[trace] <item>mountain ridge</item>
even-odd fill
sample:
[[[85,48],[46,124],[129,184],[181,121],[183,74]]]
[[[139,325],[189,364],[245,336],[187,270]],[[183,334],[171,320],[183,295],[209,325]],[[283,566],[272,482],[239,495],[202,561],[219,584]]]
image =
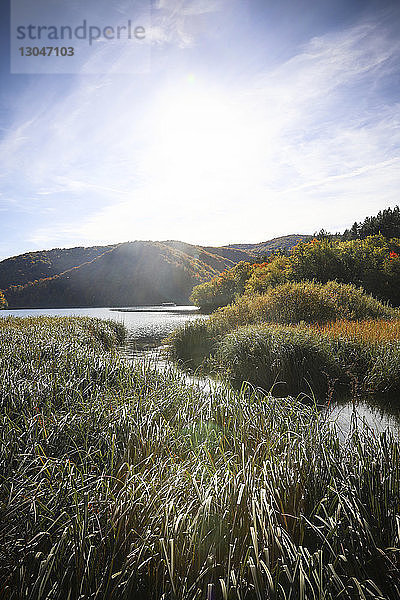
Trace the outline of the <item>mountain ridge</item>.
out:
[[[254,244],[247,243],[233,244],[228,245],[227,248],[246,250],[256,254],[270,254],[276,251],[283,250],[289,250],[300,242],[303,241],[310,241],[314,236],[307,234],[291,234],[284,236],[280,236],[267,241]]]

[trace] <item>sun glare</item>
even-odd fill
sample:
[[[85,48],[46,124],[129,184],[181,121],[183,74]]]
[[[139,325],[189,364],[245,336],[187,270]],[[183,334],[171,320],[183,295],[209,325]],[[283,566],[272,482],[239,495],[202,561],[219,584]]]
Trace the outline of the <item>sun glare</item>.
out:
[[[196,190],[223,185],[225,194],[229,194],[231,187],[236,185],[238,177],[247,177],[252,164],[249,158],[253,154],[254,142],[254,124],[244,109],[236,105],[221,93],[192,88],[182,93],[175,93],[159,107],[155,125],[157,132],[157,142],[152,149],[151,164],[157,166],[159,176],[177,189]]]

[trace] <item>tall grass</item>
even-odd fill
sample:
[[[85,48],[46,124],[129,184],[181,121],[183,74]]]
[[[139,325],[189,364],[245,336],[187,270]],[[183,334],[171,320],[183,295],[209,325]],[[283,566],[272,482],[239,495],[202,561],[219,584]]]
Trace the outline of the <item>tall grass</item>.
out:
[[[296,326],[264,325],[241,327],[225,335],[217,345],[214,361],[237,387],[245,381],[279,396],[290,394],[296,396],[302,393],[311,395],[316,394],[321,401],[326,397],[334,382],[345,379],[343,369],[331,345],[327,343],[325,338],[306,326]]]
[[[333,323],[323,327],[311,327],[304,324],[288,326],[269,324],[241,327],[221,337],[214,350],[213,365],[239,387],[244,380],[265,390],[273,390],[274,395],[317,394],[321,402],[332,396],[333,392],[340,395],[348,392],[392,396],[400,394],[400,337],[394,337],[400,330],[400,322],[341,322],[337,325]]]
[[[353,322],[345,321],[339,321],[321,326],[313,326],[327,342],[332,351],[342,365],[342,369],[358,387],[361,391],[378,394],[385,394],[394,397],[400,392],[400,320],[381,320],[357,321]]]
[[[13,321],[2,324],[1,360],[0,549],[0,598],[5,599],[58,600],[71,599],[205,600],[316,599],[392,599],[399,598],[400,502],[399,443],[388,433],[377,438],[354,431],[346,446],[339,444],[337,436],[315,409],[290,398],[278,400],[243,389],[240,393],[219,386],[209,396],[185,384],[182,376],[172,370],[160,375],[140,363],[133,369],[102,345],[102,324],[96,323],[92,336],[90,322],[65,320]]]
[[[391,320],[377,319],[370,319],[368,320],[358,321],[338,320],[321,325],[317,323],[312,325],[313,329],[322,334],[327,334],[330,338],[335,339],[345,338],[347,340],[377,344],[400,340],[400,319]]]
[[[196,368],[202,366],[205,358],[213,354],[216,346],[216,341],[220,334],[221,330],[219,325],[210,320],[196,319],[196,320],[186,323],[172,332],[169,337],[165,340],[169,348],[169,357],[175,361],[179,361],[182,366],[186,366],[192,368]]]
[[[205,322],[192,322],[170,336],[171,358],[192,367],[214,368],[227,375],[239,387],[244,380],[268,390],[274,387],[276,393],[296,395],[300,392],[322,394],[332,391],[334,385],[344,384],[368,393],[391,394],[400,392],[400,311],[384,304],[352,285],[345,285],[332,281],[325,284],[306,282],[281,284],[262,295],[242,296],[233,304],[217,311]]]
[[[330,281],[325,284],[307,281],[295,283],[287,283],[279,285],[260,295],[243,295],[233,305],[217,310],[211,318],[212,323],[225,331],[237,326],[270,322],[286,324],[304,323],[328,323],[339,319],[356,320],[383,318],[389,319],[399,317],[399,311],[365,293],[362,289],[350,284],[342,284],[335,281]]]
[[[172,358],[197,367],[216,349],[216,345],[222,335],[242,326],[270,323],[293,324],[304,322],[322,325],[337,320],[399,319],[400,311],[382,303],[353,285],[346,285],[333,281],[323,284],[308,281],[296,283],[286,283],[278,286],[261,295],[243,295],[234,303],[227,307],[219,309],[206,321],[192,322],[174,332],[170,339]]]

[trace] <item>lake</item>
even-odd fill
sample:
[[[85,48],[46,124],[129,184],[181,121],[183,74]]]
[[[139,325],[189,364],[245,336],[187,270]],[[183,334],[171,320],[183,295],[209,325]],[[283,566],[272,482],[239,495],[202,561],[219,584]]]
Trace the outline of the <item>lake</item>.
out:
[[[199,318],[209,318],[204,315],[200,315],[198,309],[192,306],[139,306],[135,307],[106,308],[28,309],[6,310],[0,311],[0,317],[13,316],[85,316],[116,320],[123,323],[128,331],[128,339],[122,354],[131,360],[145,359],[153,362],[158,369],[163,370],[169,366],[164,357],[157,349],[161,344],[163,339],[169,335],[173,330],[187,322]],[[372,436],[388,428],[396,433],[400,432],[400,413],[398,400],[384,403],[370,399],[359,398],[355,400],[334,401],[329,407],[324,409],[329,420],[336,423],[341,439],[345,439],[356,420],[359,427],[368,427]],[[186,375],[187,382],[198,384],[206,393],[214,383],[210,382],[209,378]]]
[[[26,309],[4,310],[0,311],[0,317],[12,316],[16,317],[39,316],[84,316],[115,320],[123,323],[128,331],[128,343],[131,348],[144,349],[156,346],[170,333],[179,326],[188,321],[193,320],[199,317],[199,310],[193,306],[137,306],[135,307],[109,308],[105,307],[97,308],[36,309]]]

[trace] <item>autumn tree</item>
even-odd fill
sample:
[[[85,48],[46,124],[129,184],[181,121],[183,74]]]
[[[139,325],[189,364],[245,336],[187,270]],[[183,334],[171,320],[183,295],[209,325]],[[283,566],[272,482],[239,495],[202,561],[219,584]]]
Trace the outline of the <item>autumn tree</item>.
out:
[[[8,304],[3,292],[0,289],[0,310],[3,309],[7,308]]]

